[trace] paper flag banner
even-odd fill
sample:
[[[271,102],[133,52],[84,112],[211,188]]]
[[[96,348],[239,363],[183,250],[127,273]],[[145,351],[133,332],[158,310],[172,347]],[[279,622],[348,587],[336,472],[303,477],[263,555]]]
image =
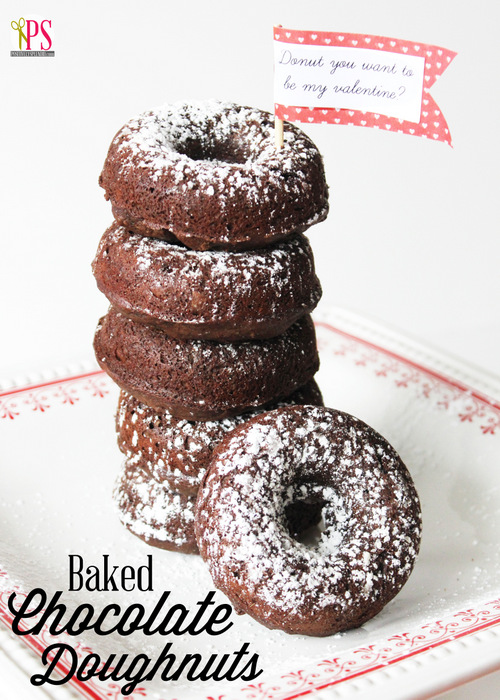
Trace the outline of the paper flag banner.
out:
[[[437,46],[372,35],[339,33],[319,31],[313,32],[274,27],[275,113],[279,120],[363,126],[415,135],[446,142],[451,145],[451,138],[446,120],[428,91],[457,54]]]

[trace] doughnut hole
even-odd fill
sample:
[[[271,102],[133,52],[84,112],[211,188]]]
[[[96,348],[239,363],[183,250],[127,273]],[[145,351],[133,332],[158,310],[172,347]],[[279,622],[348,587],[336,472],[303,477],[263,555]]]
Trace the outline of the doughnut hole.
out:
[[[332,489],[318,484],[301,484],[299,487],[295,486],[288,493],[285,497],[285,502],[291,498],[291,502],[287,503],[284,509],[289,534],[299,543],[310,549],[316,549],[320,544],[321,540],[327,536],[327,532],[331,527],[336,528],[337,524],[336,510],[329,501],[332,497]],[[334,497],[333,500],[339,504],[340,500]]]
[[[285,516],[287,528],[290,536],[299,542],[308,545],[314,546],[314,543],[320,539],[321,535],[322,511],[322,504],[318,503],[298,500],[288,504],[285,508]]]
[[[194,161],[208,161],[232,164],[238,164],[242,165],[248,162],[250,158],[249,148],[241,141],[236,138],[229,138],[224,141],[205,140],[194,137],[188,137],[182,141],[176,144],[176,151]]]

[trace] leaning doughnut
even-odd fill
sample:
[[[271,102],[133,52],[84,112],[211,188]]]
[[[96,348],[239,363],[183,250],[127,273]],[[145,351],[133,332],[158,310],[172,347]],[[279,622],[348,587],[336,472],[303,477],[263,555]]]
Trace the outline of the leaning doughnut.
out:
[[[201,250],[215,248],[231,250],[259,247],[301,231],[326,218],[328,211],[328,193],[321,156],[311,140],[296,125],[286,124],[283,148],[275,149],[273,116],[258,109],[214,101],[167,105],[141,115],[127,123],[117,134],[111,144],[99,181],[112,205],[114,217],[121,224],[137,233],[171,240],[178,239],[189,247]]]
[[[163,549],[188,553],[198,553],[194,525],[196,494],[181,493],[170,488],[166,481],[157,481],[139,453],[125,461],[115,483],[113,498],[121,522],[131,532],[149,545]],[[286,528],[292,534],[301,533],[309,527],[318,523],[321,517],[320,509],[316,504],[300,503],[290,503],[285,512]]]
[[[361,625],[378,613],[399,591],[410,575],[419,549],[421,525],[419,500],[409,473],[398,455],[385,439],[360,420],[336,410],[308,405],[282,408],[260,415],[237,428],[225,438],[216,451],[200,488],[196,506],[195,529],[199,550],[209,567],[215,585],[226,594],[238,611],[247,613],[268,627],[296,633],[318,636],[330,635]],[[308,547],[291,537],[284,526],[284,509],[293,501],[322,503],[325,528],[317,545]]]

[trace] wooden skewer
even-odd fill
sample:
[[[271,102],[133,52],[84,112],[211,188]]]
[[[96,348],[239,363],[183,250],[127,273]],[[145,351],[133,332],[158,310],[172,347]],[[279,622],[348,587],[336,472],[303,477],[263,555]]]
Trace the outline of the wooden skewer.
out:
[[[275,116],[275,145],[276,149],[281,149],[284,144],[284,125],[282,120]]]

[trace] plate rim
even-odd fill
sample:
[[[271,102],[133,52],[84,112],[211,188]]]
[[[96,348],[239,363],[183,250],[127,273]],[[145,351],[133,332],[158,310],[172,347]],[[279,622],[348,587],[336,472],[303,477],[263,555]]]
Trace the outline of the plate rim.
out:
[[[493,397],[500,396],[500,378],[484,371],[461,359],[453,357],[403,333],[371,319],[366,318],[354,312],[330,307],[314,315],[316,324],[392,358],[444,383],[484,404],[499,415],[500,427],[500,401]],[[462,630],[419,647],[414,644],[412,650],[349,675],[330,680],[323,685],[312,687],[298,687],[286,695],[278,695],[284,700],[305,696],[317,698],[331,698],[336,686],[354,679],[360,679],[370,673],[376,686],[377,671],[396,665],[402,669],[417,655],[428,656],[447,643],[449,652],[459,654],[461,647],[454,642],[474,639],[480,641],[482,651],[492,649],[492,658],[479,671],[480,659],[462,665],[460,679],[450,685],[449,677],[445,684],[437,678],[431,690],[437,692],[451,688],[500,667],[500,588],[498,597],[463,611],[455,612],[444,619],[449,621],[461,615],[471,616],[481,614],[488,616],[479,624],[466,624]],[[107,379],[105,373],[94,363],[87,360],[71,366],[71,370],[62,367],[33,375],[29,383],[14,382],[7,388],[0,387],[0,408],[2,400],[27,392],[67,383],[102,377]],[[69,683],[85,697],[101,700],[105,695],[72,677]],[[5,597],[0,592],[0,620],[10,629],[12,620],[5,605]],[[26,637],[16,638],[40,655],[44,646],[38,639]],[[406,694],[404,698],[423,697],[414,686],[415,694]],[[0,579],[9,576],[0,563]],[[433,620],[420,628],[440,623]],[[266,694],[261,697],[274,697]]]

